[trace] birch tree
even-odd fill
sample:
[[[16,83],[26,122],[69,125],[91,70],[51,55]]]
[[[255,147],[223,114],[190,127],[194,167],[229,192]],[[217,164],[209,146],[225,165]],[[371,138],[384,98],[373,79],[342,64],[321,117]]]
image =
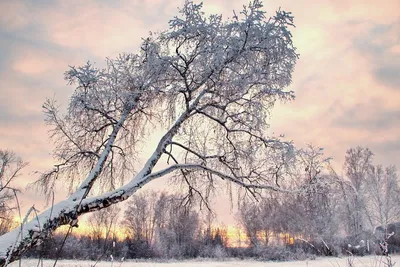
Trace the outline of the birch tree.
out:
[[[260,1],[255,0],[230,19],[225,20],[219,15],[206,16],[202,11],[202,5],[187,1],[179,11],[179,15],[170,20],[168,30],[145,37],[137,54],[123,54],[114,59],[107,59],[106,69],[99,69],[90,63],[77,67],[71,67],[65,74],[66,81],[75,87],[65,115],[61,113],[56,100],[47,100],[43,106],[55,145],[54,156],[57,161],[54,168],[43,174],[38,182],[38,187],[51,194],[57,181],[68,182],[71,193],[68,198],[56,204],[19,228],[0,237],[0,266],[20,258],[24,251],[39,244],[61,225],[76,226],[80,215],[104,208],[127,199],[143,186],[158,178],[174,176],[188,187],[189,196],[199,196],[205,203],[218,178],[238,185],[253,195],[263,189],[287,192],[303,189],[295,187],[288,182],[303,166],[297,164],[298,154],[291,142],[286,142],[279,136],[271,136],[267,134],[269,115],[276,101],[288,101],[294,99],[294,93],[288,90],[297,57],[289,27],[294,26],[292,14],[281,10],[268,19]],[[141,167],[132,168],[139,155],[138,144],[149,145],[146,138],[153,125],[161,125],[165,132],[156,145],[152,154]],[[277,157],[284,163],[278,170],[274,163]]]
[[[347,149],[345,158],[344,167],[347,179],[342,181],[340,184],[342,191],[343,197],[346,207],[346,223],[348,233],[352,235],[357,239],[361,234],[365,227],[366,221],[367,220],[371,222],[370,216],[366,213],[365,204],[365,197],[364,190],[368,174],[372,166],[373,153],[368,148],[356,147],[356,148]]]

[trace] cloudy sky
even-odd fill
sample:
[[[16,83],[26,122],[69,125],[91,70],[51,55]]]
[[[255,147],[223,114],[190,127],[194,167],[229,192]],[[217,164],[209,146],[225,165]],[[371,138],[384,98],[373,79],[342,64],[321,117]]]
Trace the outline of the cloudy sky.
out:
[[[271,16],[279,7],[292,12],[295,17],[294,42],[300,54],[291,88],[297,96],[294,102],[279,106],[275,109],[271,123],[272,130],[279,134],[283,133],[300,147],[312,143],[325,148],[326,154],[334,158],[333,164],[339,174],[343,171],[341,167],[346,149],[359,145],[369,147],[375,154],[375,162],[386,165],[393,164],[400,166],[400,0],[265,0],[265,9]],[[122,52],[136,52],[142,37],[153,31],[166,29],[168,20],[177,14],[177,7],[182,6],[183,0],[155,0],[79,1],[63,0],[59,1],[45,0],[0,0],[0,149],[11,149],[31,164],[17,182],[21,186],[37,178],[33,171],[42,171],[52,166],[51,149],[41,107],[46,97],[55,97],[65,106],[73,88],[67,86],[62,75],[69,65],[80,65],[89,60],[102,65],[106,57],[113,57]],[[239,10],[249,0],[204,0],[205,11],[211,13],[222,13],[226,17],[232,15],[232,9]],[[42,206],[41,197],[27,191],[22,197],[24,208],[34,203]]]

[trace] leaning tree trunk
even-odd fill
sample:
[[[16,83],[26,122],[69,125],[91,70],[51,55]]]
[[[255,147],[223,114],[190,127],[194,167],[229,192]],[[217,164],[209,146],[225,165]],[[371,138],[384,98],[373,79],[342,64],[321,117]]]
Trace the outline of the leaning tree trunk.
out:
[[[74,227],[78,227],[78,216],[93,211],[109,206],[114,203],[120,202],[128,198],[128,196],[134,192],[130,192],[129,195],[122,189],[120,189],[97,198],[90,198],[83,200],[81,204],[77,201],[71,201],[67,200],[60,202],[25,224],[4,235],[0,236],[0,267],[4,266],[10,262],[20,259],[23,253],[29,249],[42,243],[46,239],[59,227],[63,225],[70,225]],[[141,186],[138,182],[136,189]]]

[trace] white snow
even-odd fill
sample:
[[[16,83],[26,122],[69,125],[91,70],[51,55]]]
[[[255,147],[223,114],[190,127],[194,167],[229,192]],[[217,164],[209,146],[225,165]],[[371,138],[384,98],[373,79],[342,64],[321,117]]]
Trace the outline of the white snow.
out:
[[[227,267],[231,266],[238,267],[305,267],[347,267],[347,258],[335,258],[319,258],[315,260],[301,261],[277,262],[266,262],[250,260],[242,260],[228,259],[224,261],[217,261],[210,259],[201,259],[185,261],[167,261],[163,262],[149,261],[133,261],[119,262],[116,258],[114,262],[107,262],[103,261],[96,264],[97,267],[112,267],[110,266],[124,267],[182,267],[186,266],[191,267],[201,267],[205,266],[212,267]],[[385,259],[377,256],[369,256],[367,257],[355,257],[353,263],[355,267],[367,267],[386,266],[381,261]],[[57,262],[57,267],[92,267],[95,262],[93,261],[84,261],[62,260]],[[30,259],[28,260],[22,260],[22,267],[36,267],[39,261]],[[54,260],[44,260],[43,263],[43,267],[49,267],[53,266]],[[393,262],[400,262],[400,254],[392,257]],[[19,262],[14,262],[8,266],[13,267],[17,267]]]

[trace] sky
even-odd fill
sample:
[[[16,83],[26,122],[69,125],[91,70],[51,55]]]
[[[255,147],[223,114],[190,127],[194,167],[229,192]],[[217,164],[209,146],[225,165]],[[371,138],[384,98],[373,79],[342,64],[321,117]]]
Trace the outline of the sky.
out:
[[[294,43],[300,56],[293,77],[293,82],[289,89],[296,93],[296,101],[275,107],[271,121],[271,130],[277,134],[285,134],[286,138],[294,141],[298,147],[313,144],[324,148],[326,155],[333,158],[332,163],[337,172],[341,174],[345,151],[349,148],[357,146],[368,146],[375,154],[375,164],[400,165],[400,0],[264,0],[264,7],[268,15],[272,16],[278,8],[293,12],[296,28],[292,29]],[[0,149],[11,149],[30,164],[15,183],[21,188],[38,178],[35,172],[49,169],[54,163],[51,153],[53,147],[49,139],[41,106],[47,97],[54,97],[65,107],[74,88],[67,85],[62,75],[69,65],[81,65],[89,60],[101,66],[107,57],[112,58],[123,52],[136,52],[141,39],[151,31],[163,30],[168,27],[168,20],[177,14],[177,8],[183,4],[183,0],[121,0],[113,1],[99,0],[75,1],[67,0],[0,0]],[[204,10],[208,13],[222,13],[224,18],[232,16],[232,10],[239,10],[249,0],[204,0]],[[43,197],[32,191],[24,191],[21,197],[23,210],[34,204],[39,209],[44,206]],[[234,216],[224,203],[215,206],[221,220],[229,224]],[[61,192],[56,199],[64,197],[66,192]]]

